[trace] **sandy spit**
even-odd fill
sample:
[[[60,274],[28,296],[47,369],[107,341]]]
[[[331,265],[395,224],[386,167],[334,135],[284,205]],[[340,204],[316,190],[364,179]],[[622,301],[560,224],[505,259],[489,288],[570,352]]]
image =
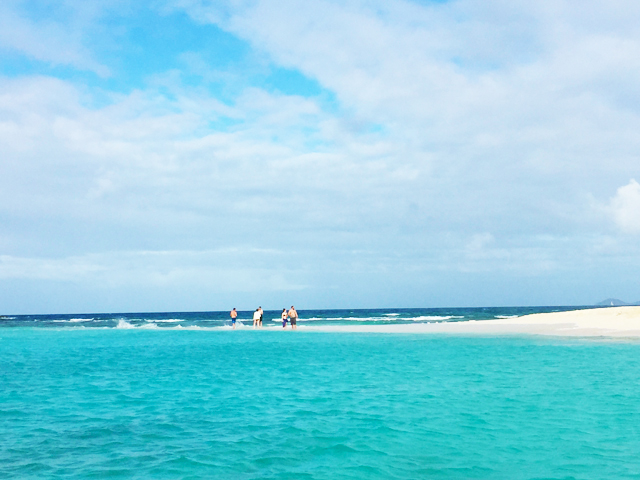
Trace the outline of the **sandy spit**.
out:
[[[370,332],[443,334],[511,335],[526,334],[560,336],[578,336],[623,337],[640,338],[640,307],[628,306],[587,309],[571,311],[535,314],[514,318],[478,321],[448,322],[424,324],[376,325],[305,326],[304,330]]]

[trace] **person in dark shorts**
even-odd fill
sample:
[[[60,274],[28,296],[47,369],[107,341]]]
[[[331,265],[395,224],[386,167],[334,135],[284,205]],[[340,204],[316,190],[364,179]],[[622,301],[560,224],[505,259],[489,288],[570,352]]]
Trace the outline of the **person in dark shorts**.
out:
[[[233,329],[237,328],[236,327],[236,325],[237,313],[236,308],[232,308],[234,309],[230,312],[230,315]]]
[[[298,315],[296,310],[295,310],[294,306],[291,306],[291,308],[288,313],[288,314],[292,328],[293,329],[297,329],[297,323]]]
[[[286,308],[283,308],[282,315],[281,313],[281,318],[283,323],[282,325],[283,329],[286,328],[286,327],[288,316]]]

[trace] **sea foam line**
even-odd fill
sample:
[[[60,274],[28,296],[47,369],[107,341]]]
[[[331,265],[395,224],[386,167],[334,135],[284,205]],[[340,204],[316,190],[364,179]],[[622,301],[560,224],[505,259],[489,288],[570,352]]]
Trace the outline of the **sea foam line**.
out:
[[[302,322],[309,321],[352,321],[356,322],[377,321],[412,321],[416,322],[425,321],[442,321],[454,319],[464,319],[464,316],[448,315],[441,316],[428,316],[406,317],[401,317],[397,316],[391,317],[387,316],[373,317],[319,317],[301,318],[298,320]]]
[[[118,329],[123,329],[130,330],[128,329],[161,330],[213,330],[221,327],[214,327],[210,328],[197,326],[198,325],[187,326],[183,326],[180,324],[172,327],[160,328],[156,323],[152,322],[145,323],[141,325],[137,326],[130,323],[124,319],[119,319],[118,324],[113,328]],[[240,324],[241,328],[245,325]],[[224,326],[227,328],[232,328],[230,327]]]
[[[92,321],[95,319],[93,318],[88,319],[80,318],[73,318],[68,320],[64,319],[59,319],[51,320],[51,322],[56,323],[76,323]]]

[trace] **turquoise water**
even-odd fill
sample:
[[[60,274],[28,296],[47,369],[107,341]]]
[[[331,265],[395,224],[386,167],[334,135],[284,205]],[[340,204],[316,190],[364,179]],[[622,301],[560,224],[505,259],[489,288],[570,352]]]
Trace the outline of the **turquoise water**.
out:
[[[469,337],[426,335],[262,331],[30,328],[0,328],[0,478],[317,479],[405,479],[410,478],[573,479],[640,478],[640,343],[585,340],[543,339],[532,337]]]

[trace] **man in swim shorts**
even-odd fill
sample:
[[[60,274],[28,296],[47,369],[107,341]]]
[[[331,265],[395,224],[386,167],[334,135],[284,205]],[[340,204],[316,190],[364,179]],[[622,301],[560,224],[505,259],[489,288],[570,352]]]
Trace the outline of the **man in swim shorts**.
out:
[[[297,323],[298,315],[296,310],[295,310],[294,306],[291,306],[291,308],[288,313],[288,314],[292,328],[293,329],[297,329]]]
[[[236,325],[237,313],[236,308],[233,308],[230,314],[233,329],[237,328],[236,327]]]

